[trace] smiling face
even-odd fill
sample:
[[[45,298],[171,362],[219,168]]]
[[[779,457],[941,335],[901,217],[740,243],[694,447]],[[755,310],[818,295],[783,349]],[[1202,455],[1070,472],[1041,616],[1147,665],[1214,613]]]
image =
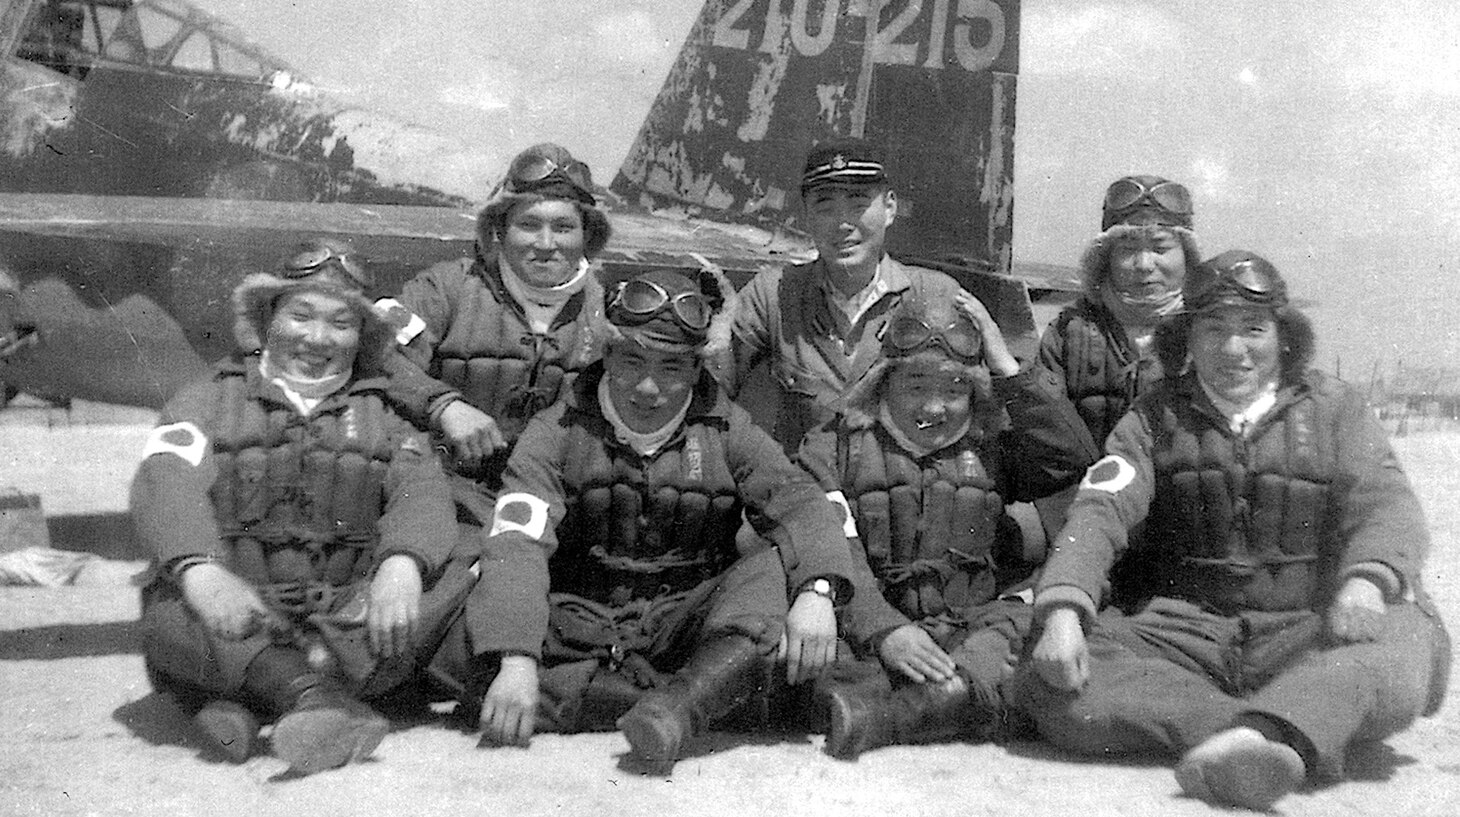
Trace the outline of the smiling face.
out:
[[[883,254],[886,230],[894,221],[897,209],[896,199],[892,191],[877,185],[846,185],[833,184],[817,187],[805,193],[806,229],[815,243],[822,261],[831,269],[862,270],[875,266]]]
[[[362,317],[353,305],[337,296],[314,290],[302,290],[284,295],[277,303],[269,323],[265,345],[270,357],[270,363],[286,376],[306,380],[316,380],[349,371],[353,365],[359,348],[362,326]]]
[[[888,374],[883,389],[883,398],[888,415],[902,433],[915,444],[931,450],[936,450],[953,442],[960,436],[971,415],[973,384],[965,367],[930,355],[920,355],[898,361]]]
[[[523,281],[533,286],[550,287],[564,283],[576,274],[584,256],[585,234],[581,213],[575,203],[558,199],[519,203],[509,211],[501,240],[504,260]]]
[[[1249,404],[1267,387],[1276,383],[1279,379],[1281,342],[1276,322],[1270,309],[1256,306],[1229,306],[1199,315],[1193,322],[1189,347],[1192,363],[1201,381],[1212,391],[1225,399],[1241,405]]]
[[[1140,299],[1160,298],[1170,292],[1178,291],[1183,287],[1187,266],[1184,245],[1177,235],[1169,230],[1160,229],[1121,236],[1115,239],[1110,249],[1108,265],[1111,284],[1120,292],[1128,297]]]
[[[672,352],[645,347],[628,338],[611,344],[604,362],[610,398],[621,419],[635,432],[648,433],[661,429],[670,422],[689,399],[700,371],[699,355],[693,350]]]

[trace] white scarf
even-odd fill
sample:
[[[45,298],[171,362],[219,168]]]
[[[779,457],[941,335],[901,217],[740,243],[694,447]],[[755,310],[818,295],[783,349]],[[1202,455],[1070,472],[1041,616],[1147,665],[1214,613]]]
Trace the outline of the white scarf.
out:
[[[1100,288],[1101,302],[1115,317],[1125,331],[1128,339],[1140,358],[1149,358],[1152,349],[1155,325],[1163,318],[1178,312],[1184,307],[1182,290],[1169,290],[1159,295],[1148,297],[1133,297],[1119,291],[1108,278]]]
[[[563,283],[548,288],[531,284],[521,278],[506,261],[505,256],[499,255],[499,270],[505,287],[510,295],[523,309],[532,331],[545,334],[567,300],[582,289],[586,284],[590,270],[590,262],[585,258],[580,258],[577,272]]]
[[[967,434],[971,425],[971,417],[965,419],[962,425],[955,434],[947,438],[945,442],[931,448],[920,445],[911,440],[891,417],[887,404],[885,400],[879,402],[879,420],[892,438],[902,447],[917,458],[924,457],[950,445]]]
[[[275,373],[272,369],[269,350],[265,349],[262,353],[259,365],[260,375],[280,388],[292,405],[304,416],[308,416],[323,399],[343,388],[352,373],[349,369],[339,373],[318,378],[302,378],[283,372]]]
[[[1248,437],[1258,421],[1275,406],[1278,387],[1276,382],[1266,384],[1253,399],[1245,404],[1228,400],[1218,394],[1198,377],[1201,387],[1213,404],[1228,420],[1230,431]]]
[[[612,401],[606,375],[599,382],[597,394],[601,409],[605,418],[615,430],[619,440],[630,447],[642,456],[651,456],[664,446],[683,423],[686,417],[693,393],[688,394],[678,412],[662,427],[654,431],[643,433],[632,430],[622,419]]]

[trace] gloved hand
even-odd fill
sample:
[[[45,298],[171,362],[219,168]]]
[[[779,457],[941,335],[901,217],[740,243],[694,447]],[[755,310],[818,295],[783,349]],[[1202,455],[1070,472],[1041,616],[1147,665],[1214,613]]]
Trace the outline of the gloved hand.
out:
[[[913,624],[906,624],[895,629],[886,636],[879,647],[879,656],[886,669],[898,671],[913,681],[919,683],[929,682],[938,683],[946,682],[954,677],[955,662],[932,638],[925,630]]]
[[[485,744],[499,746],[518,746],[526,748],[535,729],[535,716],[539,693],[537,663],[533,657],[524,655],[503,655],[500,669],[484,697],[480,720]]]
[[[469,467],[477,467],[497,450],[506,446],[505,440],[493,418],[463,400],[456,400],[447,405],[441,412],[438,420],[442,433],[451,446],[454,454],[461,462]]]
[[[1090,674],[1088,645],[1081,625],[1078,610],[1066,607],[1057,607],[1047,615],[1042,636],[1036,645],[1031,657],[1036,671],[1046,684],[1058,690],[1071,691],[1079,689],[1088,679]]]
[[[1353,576],[1346,580],[1329,609],[1327,617],[1328,628],[1333,637],[1344,642],[1363,642],[1376,640],[1382,632],[1384,616],[1387,608],[1383,596],[1383,591],[1371,581],[1360,576]]]
[[[836,652],[836,623],[833,603],[830,598],[807,591],[799,594],[787,615],[785,628],[778,647],[777,660],[787,661],[787,683],[795,685],[815,678],[834,661]]]
[[[379,567],[371,583],[366,617],[371,647],[375,654],[384,658],[403,656],[409,653],[419,625],[419,605],[422,593],[422,581],[417,563],[412,557],[396,553],[384,560]]]
[[[221,639],[240,640],[254,634],[273,620],[274,616],[252,586],[220,564],[210,562],[194,565],[183,572],[180,581],[185,602],[198,615],[209,632]]]

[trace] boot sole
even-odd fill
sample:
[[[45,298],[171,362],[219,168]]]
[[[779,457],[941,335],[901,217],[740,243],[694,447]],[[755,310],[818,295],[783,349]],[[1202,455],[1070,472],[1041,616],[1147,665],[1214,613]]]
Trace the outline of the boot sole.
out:
[[[342,766],[369,757],[388,731],[389,723],[377,715],[355,716],[343,710],[326,708],[289,713],[275,727],[272,737],[273,754],[289,764],[290,770],[306,775]]]
[[[624,735],[630,746],[631,756],[648,764],[655,766],[657,771],[667,764],[671,769],[678,757],[682,742],[677,734],[671,734],[670,730],[662,727],[661,718],[647,716],[631,711],[618,720],[617,725]]]
[[[193,718],[194,723],[207,739],[209,747],[234,764],[241,764],[254,754],[260,727],[256,716],[240,704],[230,701],[210,701]]]
[[[1207,801],[1238,806],[1257,811],[1267,811],[1275,802],[1301,785],[1304,777],[1303,763],[1295,751],[1281,744],[1266,742],[1243,745],[1212,756],[1200,756],[1183,760],[1174,771],[1178,784],[1187,795]]]
[[[828,694],[829,722],[824,752],[831,757],[843,760],[856,760],[865,748],[851,725],[857,720],[852,703],[837,691]]]

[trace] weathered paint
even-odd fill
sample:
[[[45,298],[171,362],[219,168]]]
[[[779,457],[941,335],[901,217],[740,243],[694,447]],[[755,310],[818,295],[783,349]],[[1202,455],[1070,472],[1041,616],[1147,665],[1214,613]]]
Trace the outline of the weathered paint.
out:
[[[430,131],[338,104],[226,25],[178,0],[141,0],[137,5],[183,20],[169,43],[147,49],[135,19],[88,71],[67,75],[13,57],[0,64],[0,189],[0,342],[13,330],[38,342],[0,360],[0,376],[47,394],[156,405],[206,361],[230,350],[228,292],[243,272],[278,263],[274,252],[310,235],[348,238],[371,257],[384,294],[429,262],[469,252],[474,233],[471,202],[482,197],[505,156],[487,157]],[[871,72],[928,70],[879,64],[907,51],[863,48],[867,25],[890,24],[911,5],[889,5],[877,19],[865,19],[867,0],[845,7],[857,20],[824,40],[830,8],[815,0],[709,0],[620,174],[606,200],[615,235],[603,258],[612,277],[648,267],[718,265],[739,285],[758,271],[809,257],[805,239],[780,228],[794,201],[800,160],[812,136],[845,130],[861,109],[871,127],[880,121]],[[938,167],[975,180],[991,210],[1009,214],[1013,86],[1012,61],[998,80],[993,119],[976,129],[985,141],[960,147],[987,160]],[[203,33],[253,62],[253,75],[241,76],[172,69],[168,63],[188,36]],[[0,0],[0,44],[16,44],[34,0]],[[972,282],[1002,324],[1023,296],[998,282]],[[676,203],[676,218],[624,210],[625,206]],[[755,224],[728,224],[689,217],[697,213],[749,217]],[[1007,220],[1002,233],[987,230],[987,246],[1007,252]],[[932,109],[918,108],[903,125],[917,129]],[[947,117],[964,123],[966,100]],[[737,9],[736,29],[723,15]]]
[[[752,221],[794,222],[794,195],[805,151],[815,141],[833,134],[868,135],[887,145],[890,172],[908,217],[889,236],[894,254],[955,260],[976,268],[1008,273],[1010,264],[1015,80],[1018,61],[1018,1],[1006,0],[710,0],[698,18],[612,188],[621,195],[647,205],[694,213],[717,210]],[[725,110],[742,112],[726,123]]]
[[[69,126],[73,120],[77,87],[74,81],[58,77],[42,68],[25,64],[0,64],[0,149],[6,156],[18,159],[28,158],[43,145],[51,133]]]

